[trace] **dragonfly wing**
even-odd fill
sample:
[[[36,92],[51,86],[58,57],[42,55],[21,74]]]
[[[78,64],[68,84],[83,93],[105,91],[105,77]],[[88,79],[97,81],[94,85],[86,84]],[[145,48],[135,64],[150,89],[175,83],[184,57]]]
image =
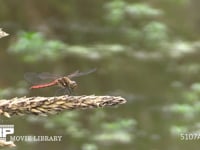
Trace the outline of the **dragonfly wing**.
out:
[[[86,75],[96,71],[96,68],[92,69],[88,71],[84,72],[79,72],[78,70],[73,73],[67,76],[70,78],[78,77]]]
[[[45,82],[53,79],[58,78],[58,76],[54,75],[51,74],[46,72],[42,73],[38,73],[40,74],[32,72],[28,72],[24,74],[24,76],[25,80],[29,82],[30,83],[34,84],[45,83]]]
[[[79,73],[79,70],[76,70],[76,71],[67,76],[67,77],[71,78],[75,77],[75,75]]]
[[[43,73],[38,74],[38,77],[43,80],[48,79],[54,79],[59,78],[59,76],[51,74],[52,73],[47,72],[43,72]]]
[[[38,74],[33,72],[28,72],[24,74],[24,76],[25,80],[29,82],[30,83],[39,83],[42,81],[40,80],[42,79],[38,78]]]

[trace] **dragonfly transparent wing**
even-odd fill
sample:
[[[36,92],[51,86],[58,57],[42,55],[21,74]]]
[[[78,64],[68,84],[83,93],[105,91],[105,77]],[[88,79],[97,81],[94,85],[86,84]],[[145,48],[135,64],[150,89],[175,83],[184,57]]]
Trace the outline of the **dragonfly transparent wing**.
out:
[[[51,74],[46,72],[42,73],[38,73],[40,74],[32,72],[28,72],[26,73],[25,73],[24,77],[26,81],[29,81],[27,82],[34,84],[46,82],[44,81],[47,80],[58,78],[58,76],[54,75]]]
[[[38,74],[38,77],[43,80],[48,79],[55,79],[60,77],[60,76],[52,74],[48,72],[45,72]]]
[[[42,81],[40,80],[42,79],[38,78],[38,74],[33,72],[28,72],[24,74],[24,76],[25,80],[29,82],[30,83],[39,83]]]
[[[79,72],[78,70],[73,73],[67,76],[70,78],[78,77],[90,74],[91,73],[96,71],[96,68],[92,69],[88,71],[84,72]]]

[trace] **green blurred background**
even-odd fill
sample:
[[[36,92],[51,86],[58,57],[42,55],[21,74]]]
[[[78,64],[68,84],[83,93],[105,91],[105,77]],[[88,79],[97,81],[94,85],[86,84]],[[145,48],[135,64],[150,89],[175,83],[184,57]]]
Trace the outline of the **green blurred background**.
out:
[[[71,111],[48,117],[32,116],[16,116],[9,119],[1,117],[1,124],[15,124],[15,135],[63,135],[62,142],[37,142],[33,143],[17,142],[17,149],[33,149],[41,150],[45,148],[51,150],[55,149],[108,150],[126,150],[141,149],[158,150],[199,149],[199,139],[193,140],[181,140],[181,133],[199,133],[200,125],[200,98],[200,64],[200,27],[200,1],[196,0],[151,0],[147,1],[141,0],[113,0],[109,1],[101,0],[70,0],[66,1],[42,0],[7,0],[0,3],[0,25],[10,36],[0,39],[0,93],[1,99],[24,96],[54,96],[56,88],[50,88],[33,91],[28,90],[29,86],[23,77],[26,72],[48,72],[65,75],[76,70],[84,71],[93,68],[98,68],[95,73],[76,79],[80,87],[75,91],[76,95],[88,94],[121,96],[127,99],[127,103],[118,107],[89,110]]]

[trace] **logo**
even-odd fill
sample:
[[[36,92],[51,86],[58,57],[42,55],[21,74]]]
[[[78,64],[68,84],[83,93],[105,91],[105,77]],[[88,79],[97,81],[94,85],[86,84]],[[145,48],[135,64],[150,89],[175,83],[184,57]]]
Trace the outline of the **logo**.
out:
[[[6,139],[7,135],[15,133],[14,132],[14,125],[0,125],[0,140],[5,140],[6,142]]]
[[[41,141],[44,142],[58,142],[62,140],[62,136],[57,135],[53,136],[39,135],[41,136],[33,135],[24,135],[26,136],[21,135],[15,136],[16,135],[12,135],[10,134],[14,134],[14,125],[0,125],[0,140],[9,141],[20,141],[37,142]],[[8,136],[9,134],[9,138]]]

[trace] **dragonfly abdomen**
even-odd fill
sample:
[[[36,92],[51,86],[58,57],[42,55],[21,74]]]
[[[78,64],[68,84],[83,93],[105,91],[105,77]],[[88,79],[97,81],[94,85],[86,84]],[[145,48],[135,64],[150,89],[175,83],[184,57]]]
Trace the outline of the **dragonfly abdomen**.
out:
[[[57,80],[55,80],[49,83],[42,84],[31,86],[30,89],[33,89],[44,88],[52,86],[57,85]]]

